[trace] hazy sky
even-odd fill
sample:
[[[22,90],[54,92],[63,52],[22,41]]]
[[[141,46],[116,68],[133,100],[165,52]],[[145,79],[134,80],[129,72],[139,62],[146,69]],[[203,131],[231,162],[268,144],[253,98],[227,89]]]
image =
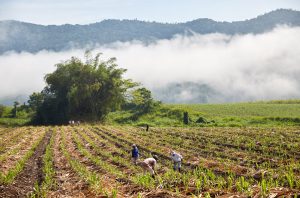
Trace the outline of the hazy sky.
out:
[[[76,24],[84,24],[96,22],[105,19],[135,19],[151,21],[166,22],[183,22],[199,18],[210,18],[219,21],[232,21],[249,19],[261,14],[280,8],[290,8],[296,10],[300,10],[300,0],[0,0],[0,20],[4,20],[11,19],[40,24],[63,24],[67,23]]]

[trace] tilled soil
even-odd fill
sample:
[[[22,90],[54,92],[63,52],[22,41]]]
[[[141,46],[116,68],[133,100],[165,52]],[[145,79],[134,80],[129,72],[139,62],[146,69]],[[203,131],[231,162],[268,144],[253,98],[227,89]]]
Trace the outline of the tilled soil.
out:
[[[29,132],[24,136],[23,136],[19,142],[14,144],[14,146],[10,146],[8,151],[4,154],[8,154],[1,162],[0,165],[0,172],[1,172],[6,175],[11,168],[15,166],[20,159],[29,151],[34,143],[35,142],[40,138],[42,132],[43,133],[44,133],[44,129],[43,132],[39,131],[38,133],[30,132]],[[13,154],[9,154],[9,152],[10,151],[14,151],[12,150],[17,149],[17,152]]]
[[[45,136],[41,142],[37,147],[34,153],[29,159],[26,163],[22,172],[15,178],[14,182],[8,185],[0,185],[0,197],[12,198],[21,197],[25,197],[29,195],[34,191],[34,187],[36,183],[40,185],[43,179],[43,169],[42,171],[43,165],[42,158],[45,151],[46,147],[49,143],[52,134],[51,132],[47,132]]]
[[[138,193],[144,197],[151,198],[165,198],[172,197],[176,198],[185,197],[183,196],[175,195],[175,194],[166,190],[154,190],[153,192],[142,188],[142,187],[135,184],[129,179],[127,178],[115,178],[115,181],[119,182],[118,189],[118,193],[117,197],[123,198],[128,197],[137,197]],[[114,165],[118,167],[119,170],[121,170],[129,175],[134,174],[120,164],[115,163],[112,161],[108,160],[107,162]],[[88,151],[94,155],[98,155],[89,145],[83,137],[79,135],[80,139],[82,140],[85,147]],[[109,183],[114,183],[111,181],[108,180],[110,180],[114,178],[114,176],[108,174],[110,178],[107,178],[107,181],[109,181]]]
[[[61,131],[57,131],[54,141],[54,164],[56,175],[55,174],[55,179],[57,184],[56,188],[49,192],[48,191],[47,197],[53,197],[58,198],[65,197],[72,198],[70,197],[81,198],[88,198],[103,197],[99,195],[97,195],[93,192],[91,190],[86,182],[79,178],[77,174],[73,171],[68,162],[59,148],[61,143]]]

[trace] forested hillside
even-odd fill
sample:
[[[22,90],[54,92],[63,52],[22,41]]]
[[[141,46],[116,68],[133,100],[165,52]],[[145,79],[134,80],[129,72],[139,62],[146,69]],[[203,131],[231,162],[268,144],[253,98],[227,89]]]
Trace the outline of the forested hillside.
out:
[[[7,51],[14,51],[19,52],[24,51],[33,52],[37,52],[41,50],[50,50],[57,51],[66,50],[72,48],[93,47],[118,41],[123,42],[136,40],[148,43],[160,39],[169,39],[178,34],[191,34],[196,33],[205,34],[218,32],[232,35],[233,34],[261,33],[268,31],[281,24],[296,26],[300,26],[300,12],[291,10],[279,9],[249,20],[232,22],[218,22],[207,18],[199,19],[184,23],[169,24],[154,22],[149,22],[134,20],[106,20],[96,23],[85,25],[73,25],[67,24],[58,26],[56,25],[47,25],[47,26],[15,21],[0,21],[0,55]]]

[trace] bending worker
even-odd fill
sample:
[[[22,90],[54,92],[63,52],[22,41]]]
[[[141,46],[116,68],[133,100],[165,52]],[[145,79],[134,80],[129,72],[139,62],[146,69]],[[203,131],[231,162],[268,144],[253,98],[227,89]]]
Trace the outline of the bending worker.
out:
[[[155,171],[155,167],[157,163],[158,158],[156,158],[158,157],[154,155],[153,158],[147,158],[143,161],[139,162],[137,162],[137,165],[141,166],[143,168],[144,172],[147,171],[149,171],[152,177],[154,178],[155,173],[156,175]]]
[[[180,154],[175,152],[176,151],[172,151],[170,152],[171,158],[172,160],[174,165],[173,167],[174,171],[179,170],[177,171],[181,172],[181,163],[183,158]]]

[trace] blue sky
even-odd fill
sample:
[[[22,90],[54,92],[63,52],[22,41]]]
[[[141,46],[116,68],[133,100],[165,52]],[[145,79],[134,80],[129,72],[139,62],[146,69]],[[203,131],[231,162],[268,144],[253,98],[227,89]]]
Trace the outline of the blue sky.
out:
[[[219,21],[233,21],[249,19],[261,14],[280,8],[288,8],[296,10],[300,10],[300,0],[0,0],[0,20],[4,20],[11,19],[42,24],[63,24],[67,23],[76,24],[86,24],[108,19],[136,19],[149,21],[168,22],[184,22],[199,18],[210,18]]]

